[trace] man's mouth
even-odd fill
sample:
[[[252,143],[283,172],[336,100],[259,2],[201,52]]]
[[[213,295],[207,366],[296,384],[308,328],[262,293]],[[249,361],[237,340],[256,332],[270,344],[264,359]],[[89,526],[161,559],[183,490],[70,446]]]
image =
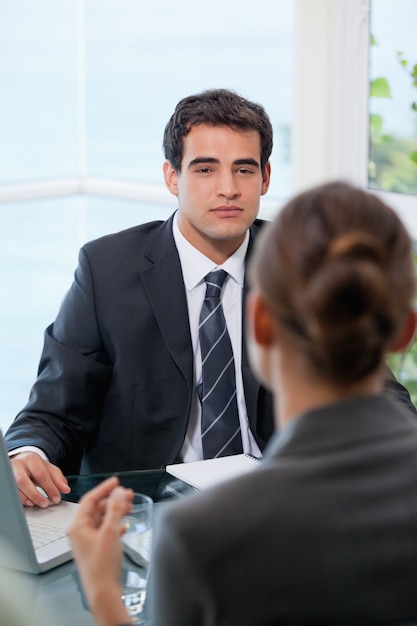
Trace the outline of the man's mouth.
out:
[[[237,206],[231,206],[225,205],[223,206],[219,206],[211,210],[215,213],[215,214],[221,217],[236,217],[236,216],[241,214],[242,212],[244,210]]]

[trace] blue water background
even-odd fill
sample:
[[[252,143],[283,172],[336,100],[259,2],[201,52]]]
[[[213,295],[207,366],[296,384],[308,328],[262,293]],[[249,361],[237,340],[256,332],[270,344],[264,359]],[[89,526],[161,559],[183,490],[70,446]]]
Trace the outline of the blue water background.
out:
[[[272,159],[273,178],[269,196],[287,196],[291,189],[291,144],[293,61],[293,0],[263,0],[250,4],[235,0],[211,0],[210,4],[179,0],[174,3],[131,0],[4,0],[0,4],[0,185],[71,176],[86,175],[162,184],[162,133],[177,101],[183,96],[210,87],[230,87],[266,106],[275,129],[275,144]],[[174,206],[143,204],[131,201],[87,196],[74,196],[0,204],[0,338],[3,357],[0,362],[0,427],[5,429],[26,401],[36,373],[45,327],[52,321],[71,282],[79,248],[86,240],[152,219],[167,218]]]

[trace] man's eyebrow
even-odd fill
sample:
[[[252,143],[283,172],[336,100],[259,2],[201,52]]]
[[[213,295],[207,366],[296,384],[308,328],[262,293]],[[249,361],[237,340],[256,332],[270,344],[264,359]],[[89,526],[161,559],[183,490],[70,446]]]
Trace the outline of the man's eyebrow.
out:
[[[243,159],[239,159],[234,162],[235,165],[249,165],[258,168],[260,168],[260,164],[256,159],[250,158],[241,158]]]
[[[205,164],[217,164],[221,161],[218,159],[211,157],[197,157],[189,162],[188,167],[188,168],[192,167],[196,165]]]

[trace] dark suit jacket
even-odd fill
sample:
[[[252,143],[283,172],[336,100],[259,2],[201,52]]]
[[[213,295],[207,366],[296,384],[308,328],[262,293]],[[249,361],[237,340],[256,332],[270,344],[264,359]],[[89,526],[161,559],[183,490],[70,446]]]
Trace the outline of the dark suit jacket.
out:
[[[78,472],[82,459],[81,472],[86,473],[154,468],[177,461],[186,434],[191,405],[193,384],[193,356],[186,298],[179,258],[173,237],[171,217],[168,221],[148,223],[89,243],[81,249],[74,282],[64,301],[54,324],[46,330],[38,377],[26,406],[9,429],[6,439],[9,450],[24,445],[37,445],[67,474]],[[242,369],[247,409],[252,432],[262,451],[273,430],[272,404],[270,395],[256,382],[248,364],[245,342],[243,340]],[[262,222],[258,219],[251,228],[248,255]]]
[[[344,624],[417,624],[417,427],[414,417],[383,395],[347,400],[303,415],[291,426],[273,439],[260,466],[251,473],[175,504],[167,504],[155,529],[155,543],[148,587],[148,609],[153,616],[152,626],[254,626],[309,624],[340,626]]]
[[[173,237],[172,217],[165,222],[155,221],[92,241],[81,249],[74,282],[64,300],[55,322],[46,329],[38,376],[27,404],[6,433],[6,442],[9,450],[25,445],[38,446],[65,474],[108,472],[162,467],[177,461],[186,434],[192,399],[193,382],[193,356],[186,297],[179,258]],[[244,336],[242,342],[242,373],[250,428],[262,452],[274,429],[271,395],[256,381],[249,367]],[[386,386],[414,412],[408,393],[389,373]],[[257,219],[250,230],[249,258],[254,239],[264,223]]]

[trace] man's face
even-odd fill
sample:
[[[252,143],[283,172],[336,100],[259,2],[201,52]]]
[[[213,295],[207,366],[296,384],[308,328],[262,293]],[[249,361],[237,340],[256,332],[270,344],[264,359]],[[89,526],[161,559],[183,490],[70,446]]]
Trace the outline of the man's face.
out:
[[[220,264],[237,249],[242,242],[248,229],[255,219],[259,211],[260,197],[268,191],[270,176],[269,163],[263,175],[260,163],[261,149],[258,131],[238,131],[222,126],[218,127],[199,125],[192,128],[184,140],[184,148],[181,173],[177,174],[168,161],[164,165],[165,180],[168,188],[178,199],[179,210],[178,221],[181,232],[189,242],[207,256]]]

